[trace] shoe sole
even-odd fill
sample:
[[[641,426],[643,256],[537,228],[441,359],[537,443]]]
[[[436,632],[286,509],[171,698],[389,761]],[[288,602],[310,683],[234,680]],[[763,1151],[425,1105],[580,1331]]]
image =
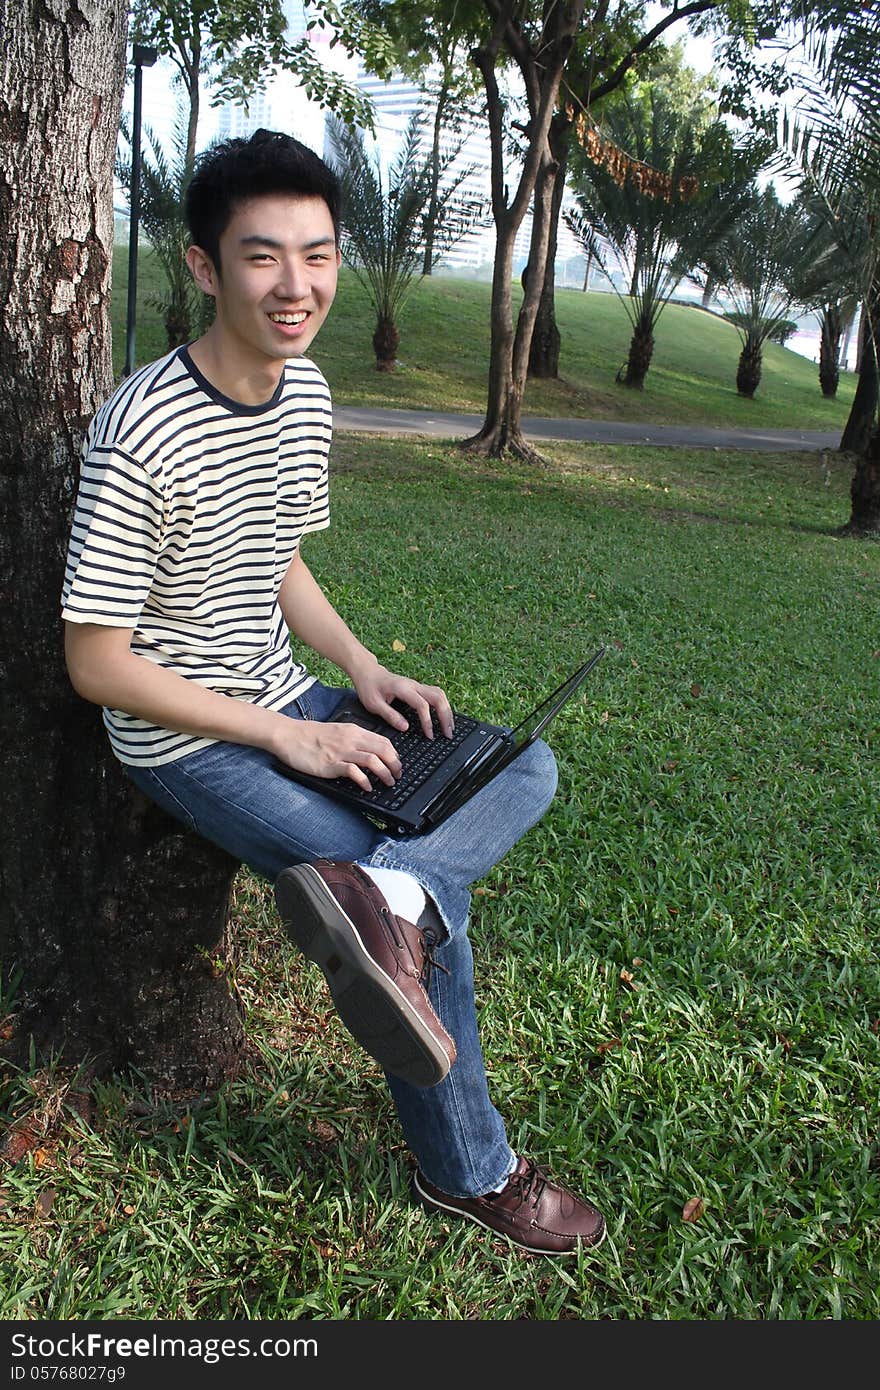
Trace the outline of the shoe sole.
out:
[[[607,1225],[603,1223],[601,1234],[597,1240],[590,1242],[581,1239],[571,1250],[546,1249],[522,1244],[505,1231],[482,1220],[475,1214],[450,1204],[444,1203],[425,1192],[418,1182],[418,1173],[413,1176],[413,1188],[418,1198],[429,1211],[445,1211],[462,1218],[469,1220],[492,1233],[504,1237],[521,1253],[560,1257],[576,1255],[580,1249],[592,1251],[598,1249],[607,1234]]]
[[[357,929],[313,866],[304,863],[282,872],[275,886],[276,903],[287,931],[303,953],[322,970],[339,1017],[356,1040],[385,1070],[417,1087],[428,1088],[441,1082],[450,1069],[449,1056],[394,981],[377,965],[365,947]]]

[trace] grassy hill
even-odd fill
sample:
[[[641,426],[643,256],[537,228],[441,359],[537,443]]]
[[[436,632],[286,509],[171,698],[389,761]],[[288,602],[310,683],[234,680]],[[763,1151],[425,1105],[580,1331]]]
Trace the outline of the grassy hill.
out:
[[[562,338],[561,379],[528,384],[524,407],[528,414],[661,423],[701,423],[726,426],[835,430],[845,423],[855,386],[854,374],[843,374],[837,398],[827,402],[820,393],[816,363],[771,343],[765,350],[762,384],[754,401],[739,397],[734,384],[740,345],[736,330],[724,320],[697,308],[673,304],[666,308],[657,327],[654,360],[643,392],[633,391],[616,384],[614,375],[626,358],[631,329],[620,301],[610,293],[563,290],[557,293],[557,317]],[[373,319],[363,291],[352,273],[344,270],[333,315],[311,351],[329,379],[337,404],[477,412],[485,408],[489,337],[490,286],[443,276],[420,281],[402,311],[399,368],[394,374],[376,373],[371,345]],[[147,361],[165,351],[164,336],[157,312],[148,301],[162,285],[154,256],[142,253],[138,287],[137,362]],[[113,298],[114,360],[118,372],[124,359],[127,270],[125,251],[116,251]]]

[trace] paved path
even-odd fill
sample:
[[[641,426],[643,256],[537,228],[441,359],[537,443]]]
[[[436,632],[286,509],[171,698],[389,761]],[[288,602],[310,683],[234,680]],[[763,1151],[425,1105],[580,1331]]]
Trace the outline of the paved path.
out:
[[[789,431],[639,424],[624,422],[524,416],[521,423],[526,437],[535,440],[569,440],[599,443],[647,444],[677,447],[697,447],[773,451],[806,451],[838,447],[842,430],[831,433],[793,429]],[[341,430],[390,434],[407,433],[459,439],[475,434],[483,424],[483,416],[426,411],[334,406],[334,425]]]

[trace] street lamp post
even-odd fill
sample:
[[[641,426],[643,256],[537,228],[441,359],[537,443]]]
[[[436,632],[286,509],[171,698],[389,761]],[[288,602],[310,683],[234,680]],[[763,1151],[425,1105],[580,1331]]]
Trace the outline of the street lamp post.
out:
[[[132,49],[132,61],[134,65],[134,97],[132,143],[132,165],[130,195],[130,212],[125,361],[123,375],[128,376],[134,368],[138,241],[138,232],[140,208],[141,142],[142,68],[152,66],[157,60],[157,50],[135,43]]]

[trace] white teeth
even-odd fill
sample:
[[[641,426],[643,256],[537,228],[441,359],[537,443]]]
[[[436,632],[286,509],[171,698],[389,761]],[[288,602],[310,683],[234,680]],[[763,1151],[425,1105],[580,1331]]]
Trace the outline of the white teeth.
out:
[[[304,321],[307,316],[305,312],[297,313],[270,313],[269,316],[272,321],[283,324],[290,325],[296,325]]]

